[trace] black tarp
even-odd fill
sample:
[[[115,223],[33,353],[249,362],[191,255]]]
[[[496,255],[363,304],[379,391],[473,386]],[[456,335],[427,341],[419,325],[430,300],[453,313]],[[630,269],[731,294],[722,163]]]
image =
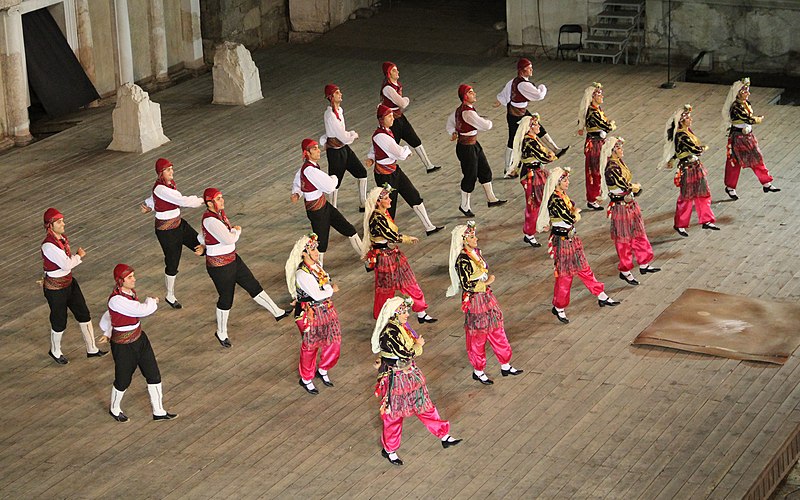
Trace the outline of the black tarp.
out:
[[[99,98],[97,91],[83,69],[53,17],[46,8],[23,14],[22,19],[28,79],[29,85],[40,101],[47,114],[52,117],[60,116],[73,112]]]

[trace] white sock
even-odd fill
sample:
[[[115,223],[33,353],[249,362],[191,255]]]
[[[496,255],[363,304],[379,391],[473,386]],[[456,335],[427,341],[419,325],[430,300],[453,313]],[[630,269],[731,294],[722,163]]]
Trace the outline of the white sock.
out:
[[[366,203],[368,183],[367,177],[362,179],[358,179],[358,186],[360,203],[360,207],[364,207]]]
[[[508,174],[511,172],[511,162],[513,151],[511,148],[506,148],[505,155],[504,163],[505,167],[505,173]]]
[[[99,352],[99,350],[95,344],[93,326],[91,322],[79,323],[79,324],[87,350],[87,353],[92,354]]]
[[[320,368],[319,370],[318,368],[318,373],[323,377],[327,375],[328,371]]]
[[[359,235],[355,234],[349,238],[350,244],[357,254],[360,259],[362,255],[363,246],[362,241]],[[321,265],[321,260],[320,263]]]
[[[461,203],[460,207],[465,211],[469,211],[471,210],[470,201],[471,197],[471,193],[466,193],[468,192],[461,191]]]
[[[273,316],[277,317],[282,315],[286,312],[279,308],[265,291],[262,290],[257,296],[253,298],[254,301],[269,311]],[[320,253],[320,265],[322,262],[322,253]]]
[[[337,208],[338,196],[338,189],[336,189],[331,192],[330,197],[331,204],[336,208]]]
[[[507,371],[511,369],[511,365],[507,363],[505,364],[501,364],[501,370],[503,370]]]
[[[325,252],[320,252],[319,254],[318,261],[321,267],[322,265],[323,267],[324,253]]]
[[[426,169],[430,169],[434,167],[434,166],[429,159],[423,145],[413,148],[419,157]]]
[[[493,202],[498,201],[498,199],[495,195],[493,191],[492,183],[490,182],[486,182],[488,183],[481,184],[485,192],[486,197],[489,202]]]
[[[56,332],[51,329],[50,341],[51,339],[51,352],[57,359],[62,355],[61,346],[61,340],[64,332]]]
[[[632,273],[629,271],[622,271],[621,274],[626,277],[630,277],[629,278],[633,277]],[[643,269],[647,267],[646,265],[644,266],[640,266],[640,269]]]
[[[443,441],[449,441],[451,438],[452,437],[448,434],[445,435],[445,436],[440,439]]]
[[[148,390],[153,411],[153,415],[157,416],[161,416],[166,415],[167,412],[163,409],[162,398],[162,383],[156,384],[148,384]]]
[[[562,308],[558,308],[554,306],[554,308],[558,313],[562,313],[562,315],[565,311],[566,310]]]
[[[531,241],[536,241],[535,235],[529,235],[525,234],[525,238],[526,238]]]
[[[116,417],[122,412],[121,407],[121,402],[124,395],[125,391],[118,391],[112,384],[111,399],[110,410]]]
[[[399,458],[399,457],[396,452],[387,452],[390,460],[398,460]]]
[[[427,312],[426,311],[422,311],[417,313],[418,318],[425,318],[427,316]]]
[[[554,152],[558,152],[561,148],[559,148],[552,138],[549,133],[548,133],[543,136],[544,137],[539,138],[544,141],[549,148]]]
[[[228,338],[227,329],[227,323],[230,310],[222,310],[217,308],[216,311],[217,326],[217,330],[216,335],[220,340],[224,340]]]
[[[430,231],[436,228],[432,223],[429,218],[427,212],[425,208],[424,203],[421,203],[412,207],[414,211],[423,225],[426,231]]]
[[[604,301],[608,299],[609,297],[605,292],[601,292],[601,293],[597,295],[597,298],[602,301]]]
[[[166,293],[166,300],[173,303],[177,300],[174,294],[176,276],[165,275]]]
[[[474,370],[474,374],[478,377],[480,378],[484,376],[485,375],[484,371],[480,370]]]

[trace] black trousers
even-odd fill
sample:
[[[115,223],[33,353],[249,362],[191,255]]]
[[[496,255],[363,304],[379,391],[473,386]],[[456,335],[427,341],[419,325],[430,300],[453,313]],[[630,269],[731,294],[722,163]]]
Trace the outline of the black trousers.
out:
[[[80,324],[91,321],[91,316],[77,280],[73,278],[72,282],[70,286],[60,290],[52,290],[44,289],[44,295],[48,303],[50,310],[50,316],[49,316],[51,327],[54,332],[62,332],[66,329],[67,321],[67,310],[69,309]]]
[[[318,249],[322,254],[326,251],[328,246],[330,229],[332,228],[341,234],[349,238],[357,233],[355,227],[340,213],[336,207],[326,201],[325,205],[321,209],[312,211],[306,210],[307,216],[311,224],[313,232],[317,234],[318,238]]]
[[[219,297],[217,304],[217,308],[221,310],[230,310],[233,304],[235,288],[237,284],[246,290],[252,298],[253,298],[263,291],[263,288],[238,254],[235,261],[224,266],[216,267],[207,267],[207,271],[213,282],[218,293]]]
[[[507,146],[509,148],[513,148],[514,139],[517,132],[519,126],[518,122],[525,116],[531,116],[530,112],[526,110],[525,115],[521,116],[515,116],[507,112],[507,120],[509,132]],[[540,123],[540,131],[537,135],[538,137],[542,137],[547,134],[545,127]]]
[[[381,174],[375,171],[374,175],[375,181],[377,186],[383,186],[384,183],[388,183],[394,189],[389,196],[392,202],[389,213],[393,219],[397,209],[398,193],[411,207],[424,203],[418,191],[410,180],[398,166],[392,174]]]
[[[138,367],[148,384],[157,384],[161,382],[161,377],[155,355],[146,333],[142,331],[140,337],[134,342],[126,344],[111,343],[111,350],[115,365],[115,374],[114,387],[119,391],[125,391],[130,385],[133,375]]]
[[[390,129],[394,135],[395,141],[399,144],[401,140],[405,140],[407,144],[413,148],[415,148],[421,145],[421,141],[404,114],[399,117],[394,119],[394,123]]]
[[[199,244],[198,239],[198,234],[189,223],[182,219],[179,227],[169,230],[154,230],[164,254],[165,270],[165,275],[174,276],[177,274],[182,252],[182,246],[185,246],[193,251]]]
[[[329,148],[326,152],[328,160],[328,174],[336,176],[338,180],[337,185],[337,190],[342,182],[345,172],[350,172],[356,179],[363,179],[367,177],[367,173],[366,169],[357,156],[347,144],[341,148],[337,149]]]
[[[463,176],[461,183],[461,190],[470,194],[474,189],[476,180],[480,180],[481,185],[492,181],[492,172],[479,141],[474,144],[470,145],[456,144],[456,154],[461,164],[461,168]]]

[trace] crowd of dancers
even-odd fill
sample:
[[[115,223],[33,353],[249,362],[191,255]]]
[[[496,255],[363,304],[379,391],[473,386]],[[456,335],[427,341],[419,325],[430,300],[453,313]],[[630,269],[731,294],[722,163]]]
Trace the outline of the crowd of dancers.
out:
[[[142,213],[154,212],[155,234],[164,254],[165,302],[170,308],[183,308],[174,293],[183,247],[205,258],[207,272],[217,292],[215,340],[225,349],[233,347],[227,326],[237,284],[278,321],[292,314],[300,333],[299,384],[310,395],[320,394],[313,381],[334,387],[330,373],[339,360],[342,330],[332,296],[340,290],[322,264],[332,228],[346,237],[367,271],[374,273],[373,333],[371,343],[378,375],[374,393],[380,400],[382,456],[395,466],[403,463],[398,455],[404,418],[414,415],[448,448],[459,443],[431,401],[425,378],[414,360],[422,354],[425,338],[413,329],[408,318],[415,313],[419,325],[436,322],[401,246],[420,242],[417,238],[401,231],[395,219],[399,196],[406,200],[429,237],[445,228],[430,221],[421,194],[398,164],[415,153],[429,174],[442,168],[432,163],[404,110],[409,106],[396,65],[388,61],[382,67],[384,76],[369,153],[364,164],[350,147],[360,136],[346,127],[341,88],[330,83],[323,91],[329,105],[324,113],[325,136],[301,141],[302,164],[292,182],[291,201],[303,200],[312,231],[297,240],[286,262],[285,275],[291,303],[286,309],[277,305],[249,269],[235,247],[244,229],[228,220],[223,193],[211,186],[200,196],[185,196],[176,188],[174,164],[162,158],[155,163],[156,180],[149,197],[140,204]],[[553,315],[562,323],[570,323],[566,313],[573,278],[577,275],[602,307],[618,305],[592,273],[576,228],[582,211],[569,195],[570,168],[554,166],[569,148],[560,148],[544,127],[542,116],[527,109],[530,103],[544,99],[548,88],[532,83],[532,62],[523,58],[517,62],[517,75],[498,93],[495,106],[506,106],[509,131],[503,177],[518,178],[526,195],[522,221],[523,242],[535,248],[543,246],[536,234],[547,234],[547,250],[554,263]],[[89,359],[108,354],[99,348],[109,343],[115,366],[109,413],[118,423],[130,420],[120,406],[137,366],[146,380],[154,421],[177,418],[163,408],[161,376],[153,349],[140,321],[156,312],[160,298],[148,297],[142,302],[136,294],[134,268],[122,263],[113,268],[113,286],[99,325],[104,334],[95,340],[91,316],[73,271],[87,255],[83,247],[71,252],[64,215],[52,207],[44,212],[45,237],[41,247],[44,271],[43,292],[50,308],[50,356],[59,365],[69,363],[61,348],[69,309],[79,324]],[[578,135],[585,135],[586,208],[606,212],[618,258],[619,278],[632,286],[640,284],[633,273],[634,259],[641,275],[658,272],[637,199],[643,192],[624,159],[624,138],[610,135],[618,126],[603,112],[604,90],[597,82],[585,89],[578,113]],[[491,287],[496,279],[478,245],[477,223],[473,219],[452,229],[448,266],[450,283],[445,296],[461,295],[467,357],[473,368],[472,379],[485,386],[495,383],[486,372],[486,343],[496,353],[502,378],[524,373],[511,364],[512,349],[504,329],[503,314]],[[686,104],[669,117],[664,133],[663,167],[673,168],[678,192],[673,229],[687,238],[693,208],[703,229],[719,230],[712,210],[706,170],[699,158],[708,149],[692,131],[692,107]],[[507,204],[493,193],[492,171],[477,135],[492,129],[493,123],[476,112],[477,93],[470,85],[458,86],[460,103],[444,125],[455,145],[462,173],[458,211],[467,218],[474,217],[471,194],[480,182],[489,209]],[[725,190],[730,199],[738,200],[737,185],[742,167],[752,169],[766,193],[781,191],[773,185],[752,129],[764,119],[755,115],[749,102],[749,79],[734,82],[722,110],[722,125],[728,132]],[[356,179],[363,231],[362,236],[336,206],[345,171]],[[199,234],[182,216],[181,209],[204,207]],[[368,191],[367,168],[373,169],[376,187]],[[319,166],[323,150],[329,163],[327,174]]]

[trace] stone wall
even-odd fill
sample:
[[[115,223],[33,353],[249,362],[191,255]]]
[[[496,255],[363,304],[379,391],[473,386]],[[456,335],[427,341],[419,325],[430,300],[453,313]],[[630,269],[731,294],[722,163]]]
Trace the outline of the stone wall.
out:
[[[223,42],[228,41],[243,44],[250,50],[286,41],[288,37],[289,26],[288,21],[288,0],[204,0],[200,2],[201,12],[201,28],[206,62],[213,63],[214,47]]]

